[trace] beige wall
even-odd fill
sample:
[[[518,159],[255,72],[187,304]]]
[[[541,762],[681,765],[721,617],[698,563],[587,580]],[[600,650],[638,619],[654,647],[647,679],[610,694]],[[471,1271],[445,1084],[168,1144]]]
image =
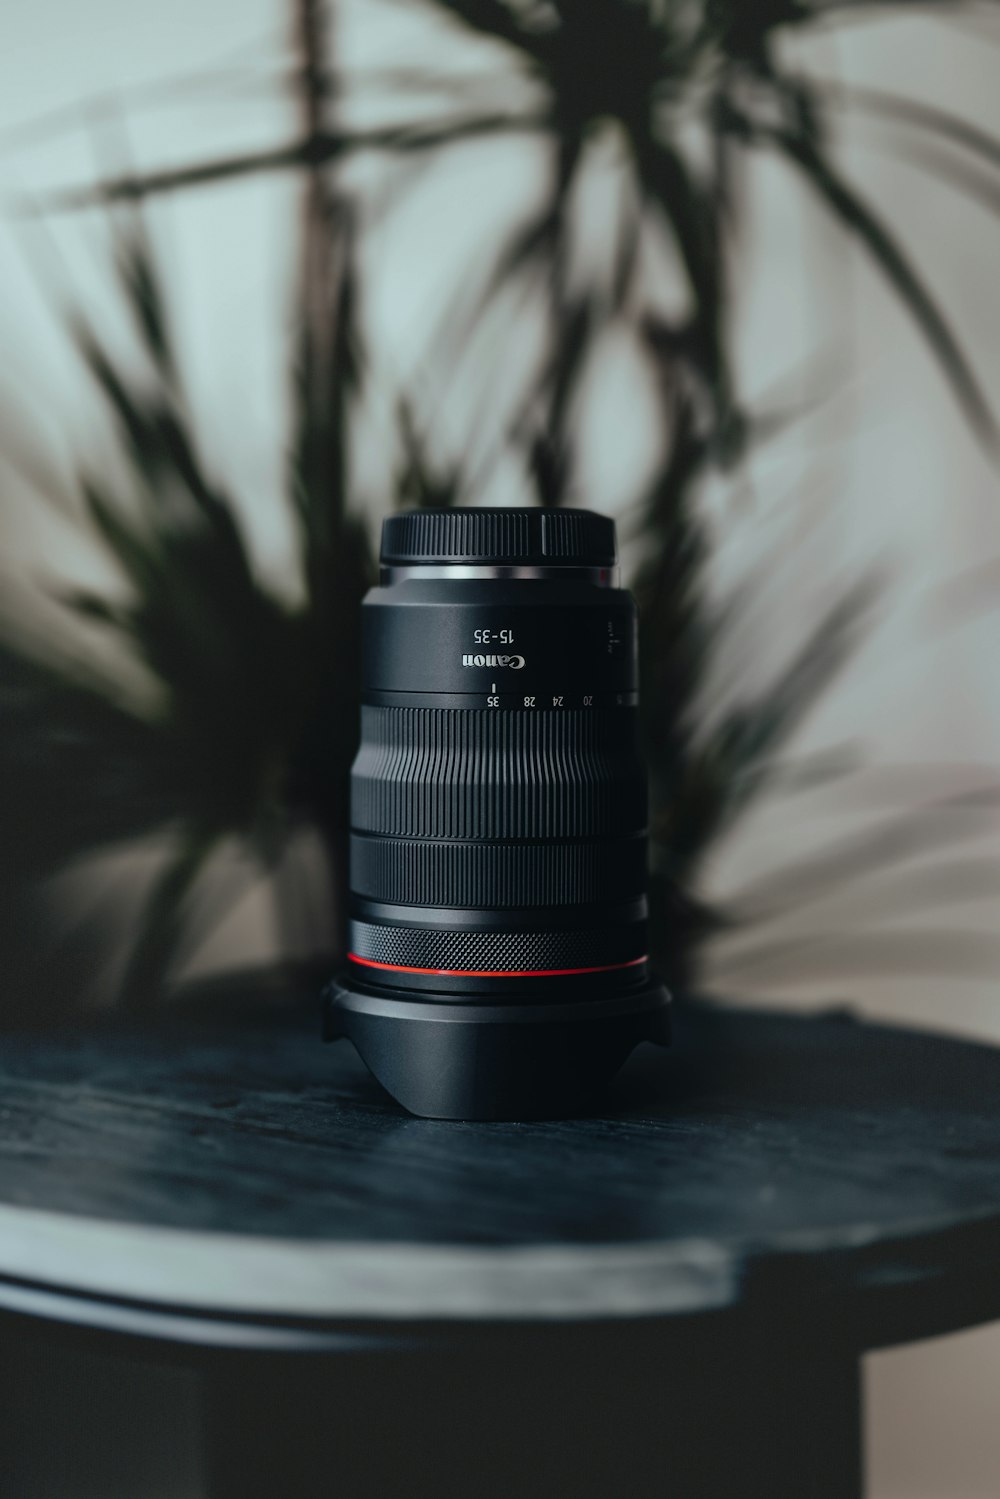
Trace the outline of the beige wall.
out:
[[[891,564],[890,607],[873,643],[813,725],[806,740],[813,749],[858,735],[876,750],[877,766],[848,787],[771,802],[719,857],[713,880],[719,892],[756,888],[768,870],[882,819],[891,808],[916,808],[950,788],[990,783],[1000,765],[1000,568],[969,574],[1000,555],[1000,484],[967,435],[920,346],[869,270],[855,256],[848,272],[850,365],[839,434],[816,456],[805,443],[801,499],[822,496],[831,479],[837,517],[823,527],[844,558],[885,557]],[[903,867],[880,881],[856,882],[772,931],[772,952],[744,971],[737,946],[714,953],[709,974],[722,987],[798,1005],[805,999],[851,1001],[871,1014],[1000,1041],[1000,977],[994,956],[969,975],[952,974],[947,960],[898,961],[908,931],[941,930],[941,949],[952,933],[1000,933],[1000,903],[996,883],[967,888]],[[1000,1326],[870,1356],[865,1365],[867,1465],[873,1499],[990,1499],[1000,1492]],[[854,128],[845,158],[876,204],[903,230],[917,265],[936,280],[995,405],[1000,401],[1000,224],[980,207],[928,179],[889,148],[903,142],[898,134],[876,150],[874,132]],[[931,20],[866,26],[826,54],[846,80],[892,89],[964,115],[981,128],[1000,132],[1000,49],[968,32],[964,37]],[[954,858],[997,856],[997,819],[953,812],[931,820],[927,871]],[[772,224],[768,243],[772,269],[782,261],[781,235]],[[878,932],[899,933],[889,959],[879,958]],[[790,953],[781,937],[814,938],[806,954]],[[783,267],[794,278],[797,253],[790,251]],[[779,473],[778,488],[785,492],[795,483]],[[923,773],[892,769],[924,763]]]
[[[776,167],[761,166],[750,181],[739,352],[748,388],[765,392],[819,347],[831,351],[834,394],[809,422],[764,452],[752,467],[752,505],[715,495],[721,534],[720,579],[738,581],[756,561],[797,545],[795,566],[761,598],[754,617],[759,662],[768,667],[820,596],[872,559],[885,565],[892,586],[868,649],[825,704],[798,747],[806,753],[860,738],[871,748],[872,768],[845,785],[769,799],[714,860],[708,883],[719,894],[756,890],[769,873],[898,808],[919,806],[953,785],[982,783],[1000,763],[1000,694],[996,674],[1000,566],[973,591],[964,571],[1000,554],[998,478],[972,442],[920,340],[865,260],[830,235],[824,218]],[[145,165],[270,142],[288,126],[286,109],[269,86],[268,59],[280,61],[284,16],[276,0],[211,5],[179,0],[168,7],[114,0],[38,0],[7,15],[0,67],[0,168],[6,193],[30,194],[91,175],[97,151],[121,149],[109,109],[98,129],[83,130],[72,112],[83,98],[117,96],[134,158]],[[290,543],[271,498],[279,481],[290,184],[256,180],[157,207],[153,221],[169,249],[187,368],[210,456],[240,492],[262,567],[281,580]],[[736,943],[709,954],[706,981],[731,994],[795,1005],[848,999],[873,1014],[1000,1040],[1000,997],[995,970],[952,981],[946,965],[906,968],[906,931],[927,923],[905,878],[893,875],[872,890],[850,885],[765,933],[752,954]],[[866,1376],[872,1499],[986,1499],[1000,1492],[1000,1327],[870,1358]],[[37,273],[39,262],[111,317],[101,265],[101,221],[87,219],[30,230],[0,222],[0,339],[4,395],[48,435],[55,462],[65,464],[69,443],[91,443],[95,426]],[[844,135],[844,155],[858,181],[901,229],[918,263],[943,289],[947,305],[1000,409],[1000,223],[902,158],[900,137],[856,127]],[[1000,46],[925,19],[869,23],[815,45],[806,61],[817,71],[930,99],[1000,133]],[[200,951],[202,967],[267,952],[274,939],[267,890],[247,879],[244,903]],[[7,556],[34,570],[42,556],[81,576],[98,564],[66,548],[65,534],[22,493],[21,524],[5,537]],[[399,275],[401,247],[388,242],[380,255],[375,311],[385,343],[395,338],[419,289]],[[933,925],[995,934],[1000,926],[996,891],[984,887],[942,904]],[[603,403],[623,445],[632,404],[625,365]],[[964,829],[966,850],[997,853],[997,827],[982,820]],[[419,218],[407,224],[404,253],[412,260],[437,231]],[[218,73],[201,88],[150,86],[200,70]],[[883,928],[894,930],[896,959],[879,958]],[[811,937],[804,956],[782,939]],[[940,824],[942,849],[955,824],[947,816]]]

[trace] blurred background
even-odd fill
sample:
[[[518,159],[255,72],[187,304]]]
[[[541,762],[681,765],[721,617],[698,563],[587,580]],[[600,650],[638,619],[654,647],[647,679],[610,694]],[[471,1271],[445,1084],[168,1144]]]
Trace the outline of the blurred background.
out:
[[[339,951],[347,768],[355,745],[357,604],[372,578],[380,519],[399,504],[575,504],[618,518],[625,574],[643,609],[644,730],[653,791],[653,887],[660,962],[681,989],[797,1007],[846,1003],[878,1017],[1000,1040],[1000,685],[1000,493],[1000,297],[1000,18],[994,5],[710,0],[252,0],[225,4],[38,1],[6,16],[0,63],[0,714],[0,937],[4,1024],[34,1022],[73,1007],[154,1007],[195,974],[325,972]],[[868,1358],[868,1471],[874,1499],[986,1499],[1000,1482],[1000,1328]]]

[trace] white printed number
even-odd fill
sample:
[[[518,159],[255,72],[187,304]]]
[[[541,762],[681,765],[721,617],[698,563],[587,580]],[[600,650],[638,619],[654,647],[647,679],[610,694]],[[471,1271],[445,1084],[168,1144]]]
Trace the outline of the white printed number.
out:
[[[552,698],[553,707],[561,707],[563,704],[563,695],[555,696]]]
[[[524,696],[524,707],[535,707],[535,696]]]
[[[491,707],[495,707],[499,706],[499,696],[488,696],[487,701],[487,705]]]
[[[583,700],[583,705],[588,707],[593,705],[593,695],[584,695]]]

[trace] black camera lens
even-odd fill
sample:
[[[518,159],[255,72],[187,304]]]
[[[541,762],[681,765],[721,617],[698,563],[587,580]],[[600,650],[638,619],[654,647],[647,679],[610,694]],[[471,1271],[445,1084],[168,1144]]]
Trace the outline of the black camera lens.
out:
[[[379,1082],[414,1114],[442,1118],[526,1118],[565,1114],[583,1106],[641,1040],[667,1041],[668,995],[646,970],[646,779],[638,748],[636,610],[630,595],[618,587],[614,522],[582,509],[452,509],[399,514],[384,522],[381,552],[382,582],[363,602],[361,740],[352,771],[350,952],[346,966],[327,991],[326,1035],[350,1037]]]

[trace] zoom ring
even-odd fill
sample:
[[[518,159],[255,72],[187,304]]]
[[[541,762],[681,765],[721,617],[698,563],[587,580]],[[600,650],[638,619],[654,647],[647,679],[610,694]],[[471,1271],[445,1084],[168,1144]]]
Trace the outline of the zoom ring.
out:
[[[355,830],[405,838],[467,839],[596,837],[642,831],[646,818],[645,783],[638,751],[634,710],[627,708],[506,711],[380,707],[363,707],[361,747],[352,772],[352,822]]]
[[[446,973],[505,976],[534,973],[585,972],[589,970],[637,965],[644,959],[644,924],[589,930],[548,932],[447,930],[384,925],[355,920],[351,922],[351,955],[355,960],[377,966]]]
[[[568,906],[626,900],[643,896],[646,886],[646,843],[644,835],[586,843],[510,843],[415,841],[357,835],[351,837],[352,889],[358,896],[387,903],[481,909],[532,906]]]

